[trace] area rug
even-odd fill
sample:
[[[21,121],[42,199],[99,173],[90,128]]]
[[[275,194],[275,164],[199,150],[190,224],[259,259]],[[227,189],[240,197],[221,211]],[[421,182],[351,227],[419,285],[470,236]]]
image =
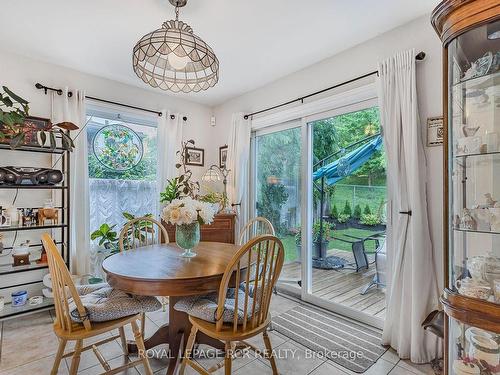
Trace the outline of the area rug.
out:
[[[301,344],[309,349],[318,357],[328,358],[334,362],[356,373],[363,373],[379,359],[387,349],[381,345],[382,332],[373,328],[368,328],[364,326],[339,317],[335,315],[306,306],[298,306],[272,319],[272,328],[287,337]]]

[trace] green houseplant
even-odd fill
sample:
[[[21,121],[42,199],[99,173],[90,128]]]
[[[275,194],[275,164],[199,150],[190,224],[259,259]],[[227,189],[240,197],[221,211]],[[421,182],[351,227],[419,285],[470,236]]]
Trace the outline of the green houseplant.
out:
[[[97,275],[94,276],[95,279],[99,278],[103,281],[105,276],[102,267],[102,263],[107,257],[120,251],[119,246],[119,235],[117,231],[115,231],[116,225],[110,225],[107,223],[103,223],[98,229],[91,233],[90,237],[92,241],[98,240],[98,247],[96,265],[96,271]],[[134,238],[141,239],[143,240],[146,232],[153,229],[152,224],[148,222],[144,222],[140,221],[134,229]],[[135,219],[135,216],[127,212],[123,212],[122,215],[128,221]],[[152,213],[144,214],[144,217],[152,217]],[[129,238],[131,233],[128,234],[130,235],[126,237]]]
[[[60,138],[62,147],[67,150],[72,151],[75,147],[72,139],[66,132],[70,130],[77,130],[78,126],[70,122],[63,122],[56,124],[50,124],[48,128],[42,129],[33,129],[28,126],[25,126],[24,122],[29,115],[29,102],[13,92],[7,86],[2,86],[2,92],[0,92],[0,142],[7,142],[13,150],[20,147],[25,143],[27,133],[34,133],[38,143],[41,147],[47,146],[51,149],[55,149],[57,146],[56,136]]]

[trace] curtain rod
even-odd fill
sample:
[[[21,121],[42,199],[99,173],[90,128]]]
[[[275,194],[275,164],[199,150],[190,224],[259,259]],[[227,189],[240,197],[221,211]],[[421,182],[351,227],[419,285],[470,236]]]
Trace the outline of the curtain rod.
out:
[[[378,71],[373,71],[368,73],[332,86],[312,93],[305,96],[294,99],[284,103],[280,104],[261,110],[248,114],[244,115],[245,120],[252,116],[273,110],[299,101],[303,103],[304,100],[317,95],[331,90],[351,83],[376,74],[378,75]],[[426,55],[425,52],[421,51],[414,57],[418,61],[423,61]]]
[[[86,99],[90,99],[92,100],[120,106],[124,107],[143,111],[156,114],[161,117],[163,113],[153,110],[147,109],[140,107],[130,105],[112,101],[98,98],[86,95]],[[43,89],[46,95],[48,91],[54,91],[59,95],[63,95],[63,90],[49,87],[36,82],[35,87],[38,89]],[[70,90],[68,93],[68,97],[72,97],[73,94]],[[182,120],[187,122],[187,117],[183,116]],[[175,119],[175,115],[170,115],[171,119]]]

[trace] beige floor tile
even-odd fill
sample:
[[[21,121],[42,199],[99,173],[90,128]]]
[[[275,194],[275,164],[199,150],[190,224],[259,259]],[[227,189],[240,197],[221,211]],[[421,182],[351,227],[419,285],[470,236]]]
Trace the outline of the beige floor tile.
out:
[[[270,338],[271,344],[273,348],[276,348],[282,344],[289,340],[287,337],[281,334],[276,331],[268,331],[268,334]],[[261,350],[265,350],[265,345],[263,339],[262,334],[258,335],[246,340],[247,342]]]
[[[263,363],[258,360],[255,360],[233,372],[234,375],[272,375],[272,369]],[[280,375],[285,373],[283,373],[280,368],[279,371]],[[188,374],[191,375],[196,375],[194,374]]]
[[[98,375],[104,372],[103,367],[99,364],[93,366],[82,371],[78,371],[78,375]],[[122,356],[108,361],[108,362],[112,369],[121,366],[131,361],[126,357]],[[139,375],[138,369],[133,367],[119,373],[122,375]]]
[[[5,321],[3,327],[2,354],[2,360],[0,363],[0,371],[8,369],[41,359],[50,356],[56,352],[58,344],[58,340],[53,332],[52,319],[48,311],[19,318]]]
[[[296,301],[289,298],[283,297],[282,295],[278,294],[279,295],[273,294],[271,301],[270,310],[272,316],[276,316],[281,314],[295,307],[300,305],[300,303]]]
[[[381,358],[367,370],[362,374],[366,375],[384,375],[388,374],[393,368],[396,365]],[[334,362],[329,360],[328,362],[335,367],[350,375],[357,375],[358,373],[352,371]]]
[[[163,309],[158,310],[154,312],[147,313],[146,316],[151,320],[157,325],[160,326],[166,324],[168,324],[169,312],[169,307],[168,304],[165,308],[164,312]]]
[[[390,375],[415,375],[415,373],[399,365],[396,365],[390,373]]]
[[[109,361],[118,357],[123,357],[123,352],[121,347],[116,340],[115,340],[99,346],[98,349],[105,359]],[[82,353],[79,366],[79,371],[87,369],[99,363],[92,349],[90,349]],[[70,368],[72,359],[73,358],[69,357],[65,358],[68,368]],[[69,344],[67,351],[73,350],[74,346],[74,342]],[[84,347],[88,343],[84,341]]]
[[[406,360],[401,360],[397,365],[415,374],[421,375],[422,374],[428,375],[429,374],[434,374],[434,372],[430,364],[418,364],[412,363],[411,361],[404,359]]]
[[[301,345],[291,341],[287,341],[273,350],[278,358],[276,359],[279,372],[282,375],[306,375],[308,374],[320,365],[326,361],[317,357],[308,358],[306,353],[308,349]],[[266,359],[257,359],[269,367],[270,367],[270,362]]]
[[[400,361],[400,359],[397,353],[393,348],[389,348],[384,354],[381,358],[391,363],[396,364]]]
[[[347,373],[327,362],[325,362],[318,367],[309,374],[311,375],[346,375]]]
[[[150,356],[149,361],[152,368],[153,372],[157,372],[163,370],[167,368],[169,364],[169,358],[168,345],[161,345],[154,348],[149,351]],[[143,367],[139,366],[137,369],[141,374],[145,374]],[[133,360],[138,357],[134,355],[128,356]]]
[[[1,371],[2,375],[32,375],[30,374],[42,375],[49,374],[52,368],[54,361],[54,356],[49,356],[44,358],[33,361],[20,366],[15,367],[5,371]],[[68,369],[64,361],[61,361],[59,368],[58,375],[69,375]]]

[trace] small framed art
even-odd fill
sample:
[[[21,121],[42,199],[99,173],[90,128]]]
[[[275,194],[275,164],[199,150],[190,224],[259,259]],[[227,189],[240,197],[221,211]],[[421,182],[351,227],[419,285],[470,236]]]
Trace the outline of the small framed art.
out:
[[[228,150],[228,146],[226,145],[219,147],[219,167],[222,168],[226,168],[227,158]]]
[[[186,158],[185,163],[186,165],[203,167],[204,165],[204,153],[205,153],[204,149],[197,148],[193,147],[186,147]]]
[[[443,124],[443,116],[439,117],[432,117],[427,119],[427,147],[434,146],[438,146],[443,144],[444,131]]]

